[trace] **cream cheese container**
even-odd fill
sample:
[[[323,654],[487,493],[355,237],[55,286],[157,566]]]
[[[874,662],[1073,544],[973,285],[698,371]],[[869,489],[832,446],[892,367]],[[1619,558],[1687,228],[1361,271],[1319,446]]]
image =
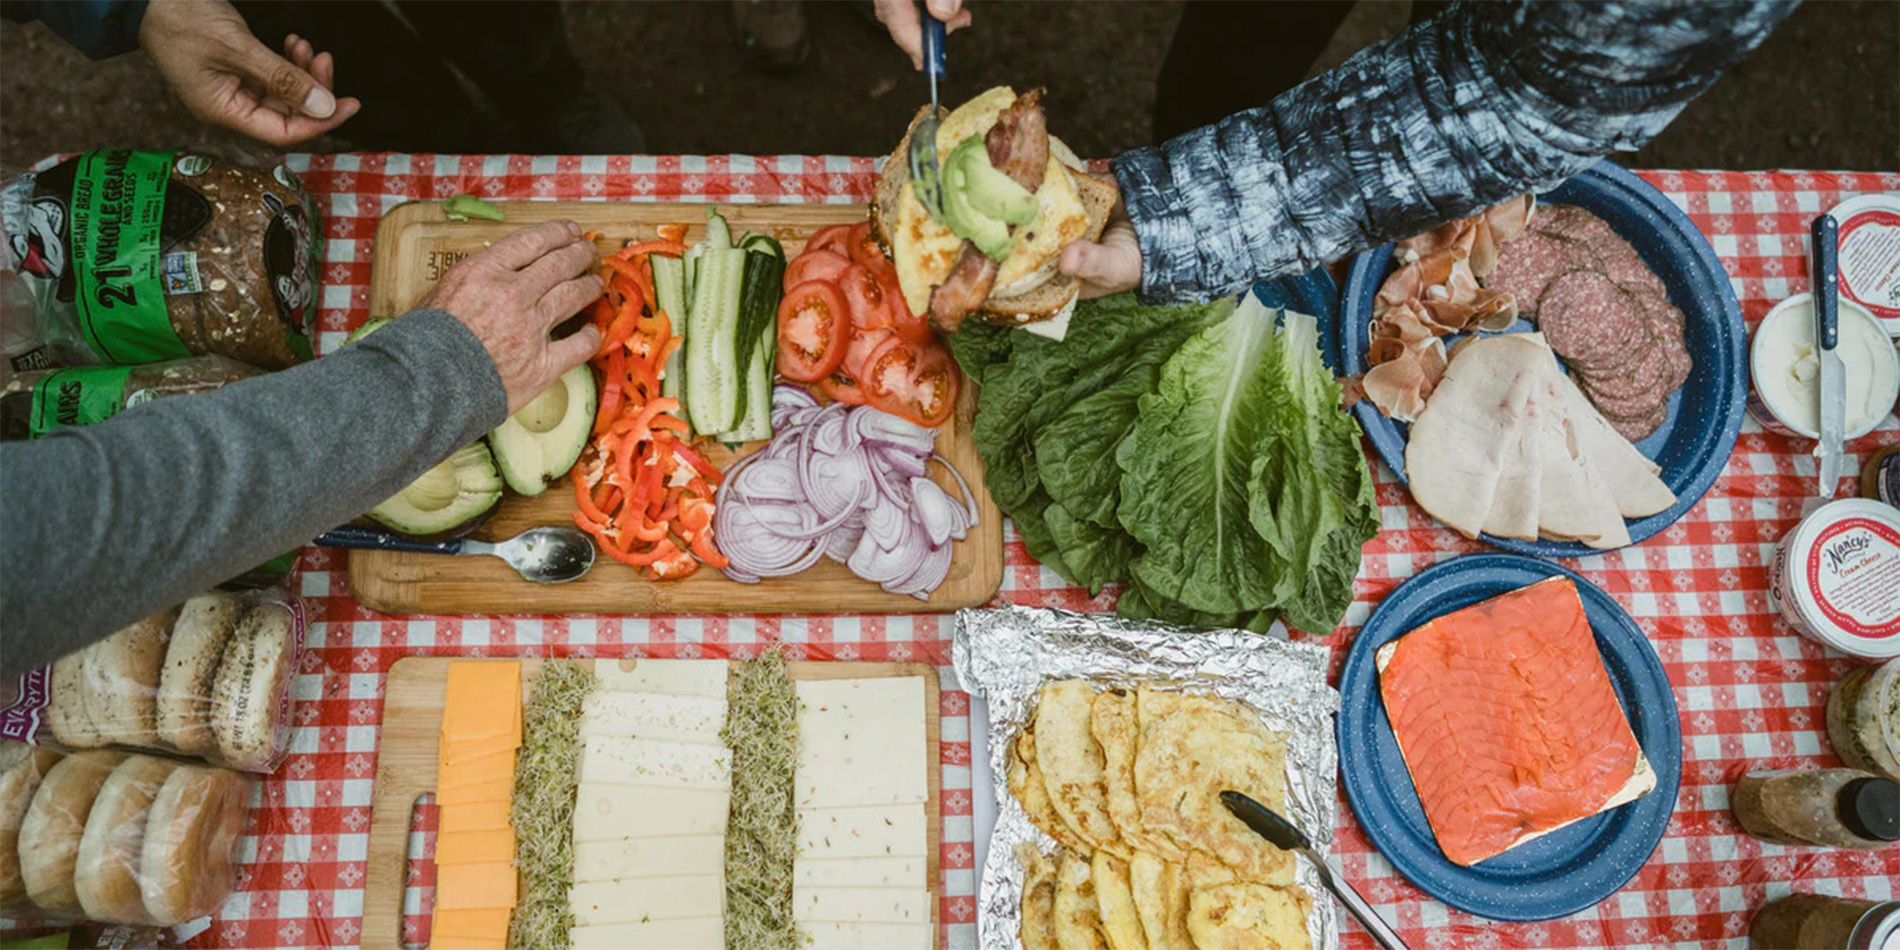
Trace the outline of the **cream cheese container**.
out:
[[[1781,301],[1758,323],[1750,344],[1751,387],[1747,402],[1750,413],[1768,430],[1782,435],[1819,438],[1819,379],[1812,295],[1804,292]],[[1840,300],[1838,350],[1846,371],[1844,436],[1848,441],[1872,431],[1891,411],[1900,393],[1900,354],[1869,312],[1844,298]]]
[[[1890,336],[1900,336],[1900,194],[1870,194],[1850,198],[1829,211],[1839,224],[1838,264],[1840,293],[1844,300],[1851,300],[1867,310]]]
[[[1769,569],[1770,602],[1791,627],[1810,638],[1851,655],[1872,659],[1900,657],[1900,509],[1866,499],[1845,499],[1826,504],[1803,519],[1776,547]]]

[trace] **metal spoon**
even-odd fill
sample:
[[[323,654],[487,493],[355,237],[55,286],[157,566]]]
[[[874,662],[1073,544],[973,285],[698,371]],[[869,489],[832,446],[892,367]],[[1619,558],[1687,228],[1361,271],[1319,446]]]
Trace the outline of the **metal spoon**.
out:
[[[1385,950],[1408,950],[1407,946],[1391,928],[1348,882],[1335,878],[1324,858],[1313,850],[1310,839],[1297,827],[1275,811],[1241,793],[1229,790],[1219,793],[1223,805],[1236,817],[1272,844],[1284,850],[1299,852],[1316,868],[1326,886]]]
[[[525,580],[538,583],[560,583],[575,580],[587,573],[595,561],[596,549],[591,539],[577,528],[561,526],[536,527],[497,544],[468,539],[433,542],[416,541],[378,530],[346,526],[328,531],[314,540],[315,545],[327,547],[457,555],[490,555],[500,558],[516,569]]]

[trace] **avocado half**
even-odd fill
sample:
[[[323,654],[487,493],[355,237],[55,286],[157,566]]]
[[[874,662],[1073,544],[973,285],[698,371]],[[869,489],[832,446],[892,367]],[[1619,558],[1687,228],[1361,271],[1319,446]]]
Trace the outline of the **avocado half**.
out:
[[[464,447],[433,467],[393,497],[367,511],[367,517],[395,532],[422,540],[444,540],[464,536],[479,527],[496,510],[502,497],[504,484],[487,444],[479,441]],[[384,318],[373,318],[348,336],[346,346],[392,322]]]
[[[368,517],[398,533],[424,540],[444,540],[465,535],[481,525],[497,507],[503,495],[503,483],[487,445],[478,441],[461,449],[426,472],[397,494],[369,511]]]
[[[525,496],[537,496],[568,473],[581,455],[591,434],[597,406],[597,387],[591,369],[585,364],[569,369],[558,380],[490,433],[488,440],[501,475],[511,489]]]

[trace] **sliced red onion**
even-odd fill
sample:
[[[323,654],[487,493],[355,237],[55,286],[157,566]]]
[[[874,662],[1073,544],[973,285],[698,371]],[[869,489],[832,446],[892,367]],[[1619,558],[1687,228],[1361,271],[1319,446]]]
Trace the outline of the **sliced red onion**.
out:
[[[847,566],[861,578],[875,583],[884,584],[908,578],[923,562],[930,549],[907,519],[900,519],[900,534],[896,543],[887,549],[869,529],[847,562]]]
[[[955,528],[962,508],[937,485],[927,478],[917,477],[910,480],[909,485],[914,501],[911,511],[916,520],[923,529],[932,546],[944,546]]]

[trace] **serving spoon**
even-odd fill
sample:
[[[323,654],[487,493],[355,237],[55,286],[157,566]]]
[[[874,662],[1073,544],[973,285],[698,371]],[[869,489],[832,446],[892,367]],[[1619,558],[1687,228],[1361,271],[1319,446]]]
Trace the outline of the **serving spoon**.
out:
[[[346,526],[327,531],[314,540],[315,545],[326,547],[456,555],[487,555],[497,557],[511,565],[526,580],[537,583],[562,583],[578,579],[589,571],[596,558],[596,549],[591,539],[577,528],[564,526],[545,526],[533,528],[504,541],[493,543],[464,539],[435,542],[416,541],[378,530]]]
[[[1307,835],[1280,814],[1242,793],[1228,790],[1220,793],[1221,802],[1233,815],[1276,847],[1302,854],[1317,870],[1325,885],[1385,950],[1408,950],[1407,945],[1348,882],[1335,878],[1324,857],[1314,851]]]

